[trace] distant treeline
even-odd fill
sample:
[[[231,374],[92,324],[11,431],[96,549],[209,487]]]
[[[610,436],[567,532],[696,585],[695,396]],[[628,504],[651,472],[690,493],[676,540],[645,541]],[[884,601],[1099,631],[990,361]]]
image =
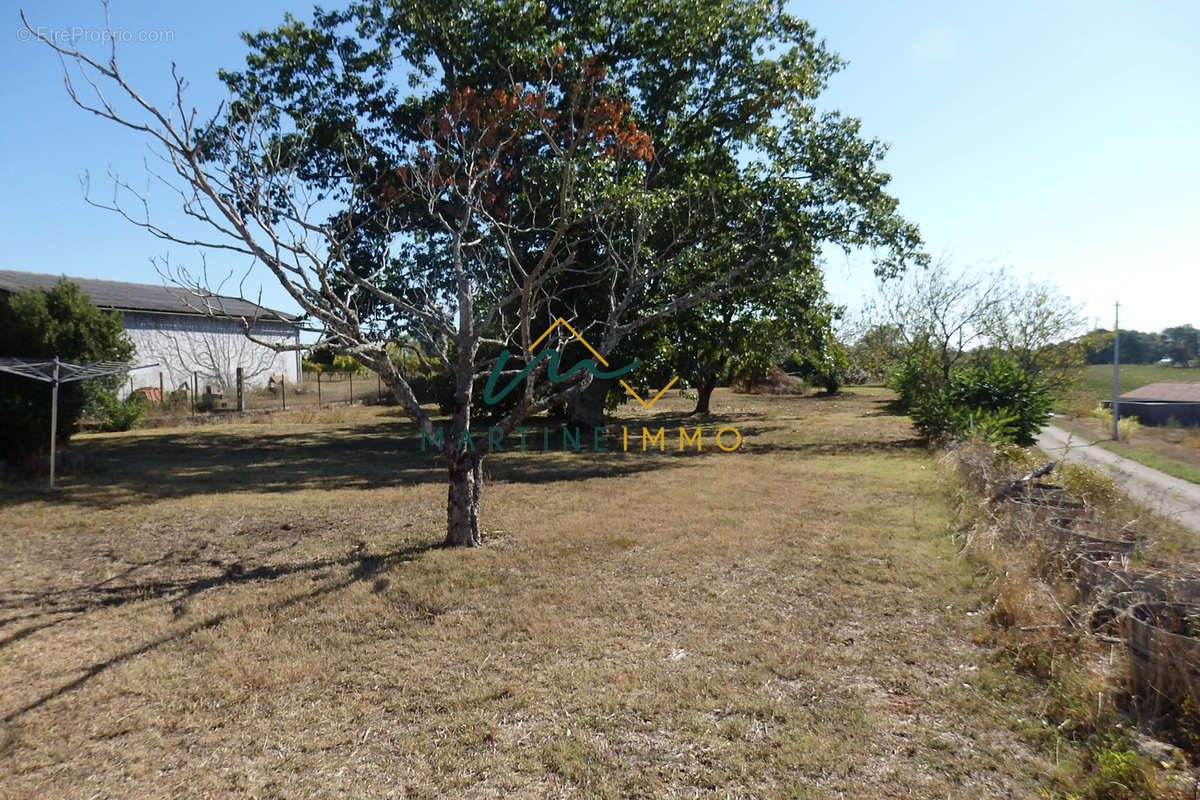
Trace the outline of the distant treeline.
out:
[[[1200,361],[1200,330],[1189,324],[1167,328],[1158,333],[1151,333],[1120,329],[1120,360],[1124,363],[1149,364],[1167,359],[1180,366],[1191,366],[1192,362]],[[1083,338],[1086,351],[1086,359],[1089,364],[1100,364],[1111,363],[1113,359],[1114,335],[1111,330],[1095,329]]]

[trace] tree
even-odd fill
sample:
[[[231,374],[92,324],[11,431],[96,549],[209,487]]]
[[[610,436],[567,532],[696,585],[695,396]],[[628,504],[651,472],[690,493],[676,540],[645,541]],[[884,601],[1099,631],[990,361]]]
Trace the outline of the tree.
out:
[[[871,381],[884,381],[896,365],[902,360],[904,352],[904,344],[899,327],[893,324],[877,323],[870,325],[854,337],[847,353],[852,366],[862,370]]]
[[[302,309],[324,345],[377,371],[427,437],[437,432],[385,350],[387,339],[417,342],[415,355],[443,369],[454,383],[451,427],[440,446],[449,470],[447,544],[478,544],[483,455],[471,441],[472,402],[493,378],[525,384],[495,416],[498,431],[511,431],[532,413],[569,403],[614,364],[634,364],[639,354],[625,349],[632,335],[742,285],[760,284],[809,266],[821,242],[880,245],[879,272],[897,272],[919,241],[915,228],[898,217],[877,165],[885,147],[860,137],[857,121],[815,109],[814,101],[839,63],[806,24],[772,5],[736,0],[612,5],[569,2],[551,7],[477,0],[450,5],[421,1],[359,3],[342,12],[315,12],[311,26],[289,17],[278,30],[251,35],[247,70],[223,74],[234,98],[208,120],[183,105],[181,79],[170,107],[156,107],[127,82],[114,57],[103,63],[59,42],[43,40],[76,67],[97,93],[84,100],[69,82],[70,97],[86,109],[138,131],[158,145],[187,213],[214,231],[208,238],[164,229],[133,207],[145,207],[127,182],[114,210],[163,239],[249,255],[267,268]],[[587,369],[560,374],[532,345],[561,317],[547,343],[556,356],[586,355],[569,331],[585,335],[598,354]],[[407,94],[393,80],[406,70],[411,78]]]
[[[788,261],[800,252],[815,254],[823,243],[877,248],[879,274],[893,274],[910,261],[920,261],[916,228],[899,217],[878,164],[887,147],[860,135],[858,122],[834,112],[817,112],[814,101],[842,62],[824,47],[807,24],[783,11],[783,4],[725,0],[596,4],[569,0],[546,6],[484,0],[443,3],[419,1],[356,3],[344,11],[315,13],[310,24],[290,19],[278,29],[246,36],[252,51],[244,71],[222,74],[234,94],[252,106],[266,97],[291,119],[320,119],[320,132],[305,141],[302,159],[318,175],[322,164],[341,159],[342,143],[366,126],[373,132],[372,146],[389,157],[420,140],[420,121],[464,86],[493,86],[535,80],[539,55],[558,44],[574,59],[591,58],[620,78],[621,91],[643,131],[656,143],[655,158],[646,165],[645,180],[648,189],[702,185],[715,196],[745,198],[773,207],[774,224],[765,230]],[[718,329],[696,336],[697,316],[664,319],[661,334],[626,339],[620,357],[653,359],[650,343],[664,342],[689,363],[708,362]],[[708,229],[695,239],[722,237],[737,221],[743,199],[708,206],[709,218],[701,223],[695,207],[686,209],[689,230]],[[612,381],[596,380],[569,401],[570,420],[587,425],[599,424]],[[645,259],[660,260],[674,248],[680,213],[666,207],[654,228],[641,237]],[[606,303],[602,285],[557,289],[555,305],[599,316]],[[799,281],[792,295],[806,291],[818,269],[811,256],[806,268],[738,288],[770,295],[787,278]],[[735,261],[707,260],[685,279],[704,285],[737,267]],[[532,215],[547,196],[511,185],[514,213]],[[389,81],[388,72],[397,57],[413,68],[408,94]],[[668,303],[680,285],[647,286],[647,296]],[[582,246],[572,251],[580,261],[610,257],[606,248]],[[712,378],[699,374],[688,377],[699,387]],[[407,334],[393,317],[390,322],[393,335]],[[703,351],[681,355],[693,343]],[[724,314],[708,316],[715,326]]]
[[[1121,329],[1120,334],[1121,362],[1129,364],[1148,364],[1155,363],[1164,357],[1165,351],[1160,334]],[[1079,340],[1085,349],[1087,364],[1112,364],[1114,354],[1114,335],[1112,330],[1100,328],[1091,331]]]
[[[945,386],[957,366],[981,351],[1002,353],[1052,392],[1061,393],[1075,380],[1086,355],[1079,340],[1083,325],[1082,309],[1049,283],[1016,281],[1006,269],[982,270],[967,268],[955,271],[943,262],[936,267],[912,273],[883,287],[882,309],[877,307],[868,312],[903,342],[903,360],[909,373],[919,372],[917,383],[930,382]]]
[[[1051,394],[1060,396],[1078,380],[1085,361],[1085,349],[1080,339],[1084,331],[1085,321],[1081,306],[1062,294],[1052,283],[1031,281],[1022,285],[1013,285],[1004,292],[998,302],[988,304],[980,328],[987,346],[1006,354],[1027,374],[1040,381]]]
[[[1162,332],[1162,341],[1167,356],[1171,358],[1172,362],[1189,367],[1193,361],[1200,357],[1200,330],[1189,324],[1165,328]]]
[[[988,322],[995,317],[997,309],[1006,307],[1013,290],[1004,270],[987,272],[966,268],[954,271],[950,264],[943,260],[930,268],[910,272],[900,280],[885,282],[881,288],[881,296],[876,305],[867,308],[867,315],[879,320],[878,324],[894,329],[904,344],[905,356],[910,360],[920,354],[920,359],[928,365],[928,379],[944,384],[949,380],[952,370],[972,349],[985,343],[985,332]]]
[[[97,309],[77,285],[64,280],[47,290],[31,290],[0,297],[0,355],[37,359],[59,358],[76,363],[96,361],[126,361],[134,356],[134,347],[126,335],[119,315]],[[9,374],[0,374],[0,456],[12,463],[22,462],[46,449],[51,419],[50,391],[45,383]],[[96,402],[102,392],[114,390],[123,380],[121,375],[62,384],[59,390],[59,438],[65,442],[77,428],[78,421],[88,406]]]
[[[980,436],[994,443],[1011,442],[1024,446],[1034,444],[1037,434],[1049,418],[1053,399],[1048,387],[1022,367],[1012,354],[986,353],[970,364],[957,367],[944,386],[923,387],[910,401],[909,412],[916,426],[928,436],[950,435],[960,437]]]
[[[566,401],[589,381],[628,333],[700,303],[752,271],[779,268],[761,246],[768,219],[760,208],[744,202],[721,213],[737,222],[729,235],[705,238],[703,252],[696,249],[691,220],[711,218],[714,199],[702,186],[648,188],[645,176],[655,148],[631,116],[629,102],[611,96],[605,68],[594,59],[567,61],[560,47],[547,58],[534,84],[479,90],[464,85],[420,125],[421,141],[380,163],[367,129],[342,139],[343,158],[320,166],[295,158],[322,129],[289,122],[276,105],[233,102],[226,113],[205,121],[183,104],[183,80],[177,77],[175,98],[165,110],[148,101],[127,81],[114,56],[106,64],[46,36],[38,37],[74,65],[94,92],[83,97],[67,79],[69,97],[88,111],[143,133],[159,148],[187,213],[212,229],[207,239],[165,230],[148,216],[133,216],[118,195],[111,208],[164,240],[240,253],[264,265],[312,322],[323,346],[353,357],[379,374],[428,441],[436,442],[448,465],[447,545],[479,544],[483,453],[472,437],[472,400],[477,380],[524,381],[517,403],[494,427],[503,435],[537,412]],[[455,405],[449,432],[438,431],[371,324],[377,317],[359,309],[384,308],[422,343],[423,352],[455,376]],[[730,268],[669,298],[656,293],[646,305],[647,289],[711,256]],[[560,299],[602,285],[603,316],[596,320],[569,313]],[[597,357],[561,374],[556,361],[573,341],[568,330],[587,333]],[[670,208],[673,241],[653,262],[643,259],[647,237],[665,232],[649,222],[663,217]],[[534,352],[548,310],[571,325],[556,327],[545,351]],[[480,348],[506,345],[515,338],[520,349],[485,358]],[[516,215],[513,199],[543,198]],[[579,257],[598,248],[607,255],[601,259]],[[253,339],[252,320],[243,320],[244,332]],[[258,342],[281,351],[301,347]]]

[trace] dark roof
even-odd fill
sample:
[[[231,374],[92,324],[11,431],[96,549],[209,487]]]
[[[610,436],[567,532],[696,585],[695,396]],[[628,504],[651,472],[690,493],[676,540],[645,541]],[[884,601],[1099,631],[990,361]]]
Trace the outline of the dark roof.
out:
[[[16,292],[28,289],[49,289],[63,279],[76,283],[95,305],[105,309],[152,312],[285,321],[291,322],[297,319],[294,315],[276,311],[242,299],[170,286],[133,283],[6,270],[0,270],[0,291]]]
[[[1184,402],[1200,403],[1200,382],[1155,382],[1118,396],[1120,400],[1137,401]]]

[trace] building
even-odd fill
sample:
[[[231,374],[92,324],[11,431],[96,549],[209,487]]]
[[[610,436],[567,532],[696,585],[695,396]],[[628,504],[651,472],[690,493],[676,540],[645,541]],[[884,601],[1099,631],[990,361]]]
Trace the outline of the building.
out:
[[[272,376],[282,375],[288,383],[297,383],[302,377],[299,351],[280,353],[251,341],[243,333],[243,319],[248,323],[253,334],[264,341],[281,344],[298,344],[299,330],[296,316],[266,308],[245,300],[177,287],[0,270],[0,292],[12,293],[29,289],[49,289],[63,279],[76,283],[97,307],[120,313],[126,330],[136,347],[135,364],[158,364],[130,372],[133,387],[159,387],[161,381],[167,391],[190,385],[195,372],[201,389],[209,385],[226,392],[234,387],[237,367],[242,367],[247,385],[265,385]],[[20,352],[0,355],[20,357]]]
[[[1200,425],[1200,383],[1170,382],[1155,382],[1131,391],[1119,396],[1121,417],[1136,417],[1143,425],[1154,426],[1166,425],[1173,420],[1180,425],[1189,426]]]

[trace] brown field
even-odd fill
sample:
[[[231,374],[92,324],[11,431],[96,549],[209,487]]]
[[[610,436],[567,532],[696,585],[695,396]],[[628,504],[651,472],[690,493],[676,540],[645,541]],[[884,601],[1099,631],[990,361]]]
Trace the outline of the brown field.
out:
[[[704,431],[735,424],[745,438],[739,452],[511,453],[490,457],[484,502],[485,546],[471,551],[442,550],[445,491],[437,461],[419,452],[412,427],[388,410],[358,408],[309,411],[254,424],[83,436],[74,444],[93,456],[95,471],[68,477],[52,499],[34,482],[0,489],[0,798],[811,797],[1055,797],[1079,766],[1072,748],[1045,750],[1039,714],[1046,708],[1045,687],[1007,671],[985,647],[982,580],[955,553],[934,461],[880,392],[862,392],[835,398],[718,396]],[[651,414],[624,407],[618,415],[630,426],[686,423],[687,399],[667,396]]]

